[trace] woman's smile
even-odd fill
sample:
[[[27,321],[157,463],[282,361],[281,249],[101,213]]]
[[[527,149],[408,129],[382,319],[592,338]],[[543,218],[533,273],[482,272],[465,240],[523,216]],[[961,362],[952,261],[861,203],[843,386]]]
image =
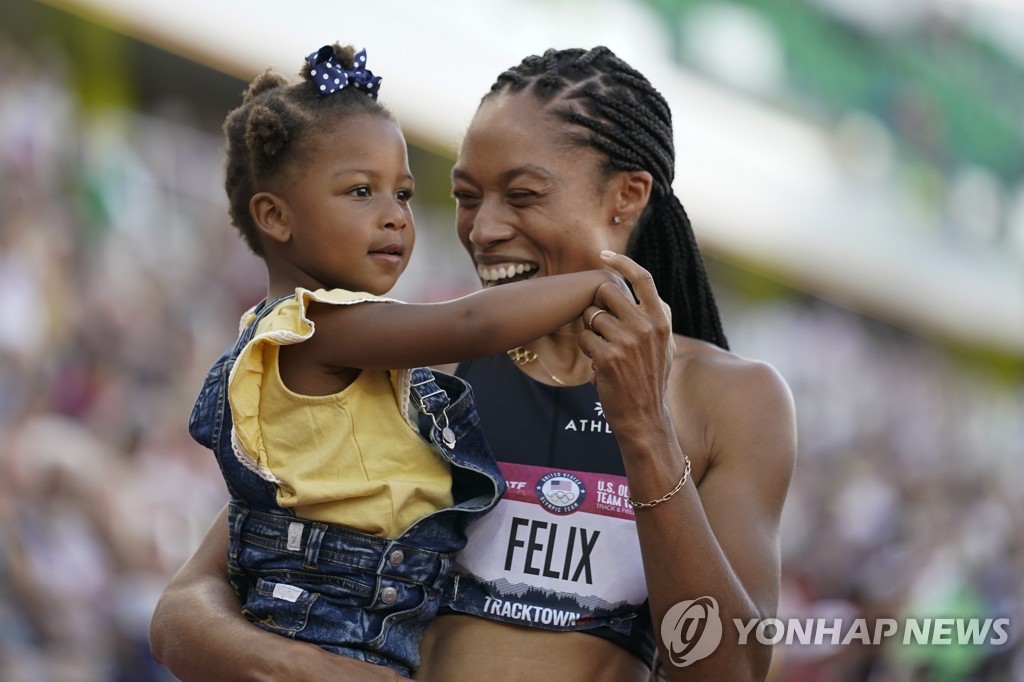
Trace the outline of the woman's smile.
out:
[[[477,273],[482,283],[486,287],[526,280],[536,276],[538,265],[530,262],[516,262],[506,261],[477,265]]]

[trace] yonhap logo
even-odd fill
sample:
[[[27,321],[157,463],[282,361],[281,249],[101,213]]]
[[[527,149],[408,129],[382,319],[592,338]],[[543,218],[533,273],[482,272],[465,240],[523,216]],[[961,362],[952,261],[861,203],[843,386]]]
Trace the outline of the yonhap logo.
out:
[[[770,617],[747,619],[732,618],[737,640],[729,640],[739,645],[832,647],[853,645],[862,646],[900,645],[907,646],[1003,646],[1012,641],[1010,617],[968,618],[909,617],[900,621],[890,618],[869,619],[860,617],[850,619],[815,617],[793,618]],[[680,602],[668,609],[661,622],[661,635],[671,663],[677,667],[687,667],[711,655],[721,643],[725,629],[716,600],[708,595]]]
[[[718,646],[722,640],[723,629],[717,602],[713,597],[703,596],[696,599],[677,603],[668,610],[662,620],[661,627],[661,634],[672,664],[678,667],[686,667],[710,655]]]

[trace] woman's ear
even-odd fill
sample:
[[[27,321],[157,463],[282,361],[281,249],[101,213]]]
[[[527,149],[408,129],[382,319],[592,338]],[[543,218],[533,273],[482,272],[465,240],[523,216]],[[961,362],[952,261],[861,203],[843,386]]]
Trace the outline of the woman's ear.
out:
[[[275,194],[268,192],[260,192],[253,195],[249,203],[250,214],[259,233],[265,237],[282,244],[290,240],[291,236],[290,227],[287,218],[287,208],[283,200]]]
[[[623,224],[632,228],[649,202],[653,183],[652,175],[646,171],[621,171],[616,180],[616,192],[614,200],[615,215],[620,216]]]

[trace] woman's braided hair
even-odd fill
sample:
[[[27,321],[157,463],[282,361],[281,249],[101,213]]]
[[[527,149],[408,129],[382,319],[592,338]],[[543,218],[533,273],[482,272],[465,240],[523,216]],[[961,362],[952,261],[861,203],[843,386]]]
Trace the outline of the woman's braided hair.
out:
[[[617,57],[611,50],[603,46],[590,49],[547,50],[543,55],[526,57],[520,64],[501,74],[483,100],[501,93],[529,91],[545,104],[555,103],[554,113],[561,119],[579,128],[568,128],[567,136],[573,144],[592,147],[606,155],[605,174],[619,171],[648,171],[653,177],[652,197],[632,233],[628,254],[651,272],[660,295],[672,307],[674,332],[711,342],[725,349],[729,348],[721,325],[719,313],[689,219],[672,189],[675,165],[671,112],[665,99],[642,74]]]
[[[316,147],[316,133],[325,132],[350,115],[362,113],[394,120],[392,114],[372,97],[353,88],[345,88],[326,96],[318,96],[308,65],[304,62],[300,72],[303,81],[292,84],[281,74],[269,69],[257,76],[244,91],[242,103],[227,115],[223,128],[226,139],[225,188],[228,196],[230,220],[255,254],[262,255],[263,250],[249,210],[250,199],[256,193],[270,189],[272,184]],[[355,48],[334,43],[333,47],[338,60],[345,69],[352,69],[354,62]]]

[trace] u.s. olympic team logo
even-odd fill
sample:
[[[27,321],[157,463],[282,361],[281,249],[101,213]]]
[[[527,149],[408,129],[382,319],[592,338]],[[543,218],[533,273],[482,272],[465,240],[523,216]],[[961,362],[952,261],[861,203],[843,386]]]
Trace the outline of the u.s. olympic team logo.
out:
[[[582,480],[573,474],[566,472],[549,472],[539,479],[535,489],[538,499],[543,507],[554,514],[565,515],[573,512],[580,507],[586,495],[586,489]]]

